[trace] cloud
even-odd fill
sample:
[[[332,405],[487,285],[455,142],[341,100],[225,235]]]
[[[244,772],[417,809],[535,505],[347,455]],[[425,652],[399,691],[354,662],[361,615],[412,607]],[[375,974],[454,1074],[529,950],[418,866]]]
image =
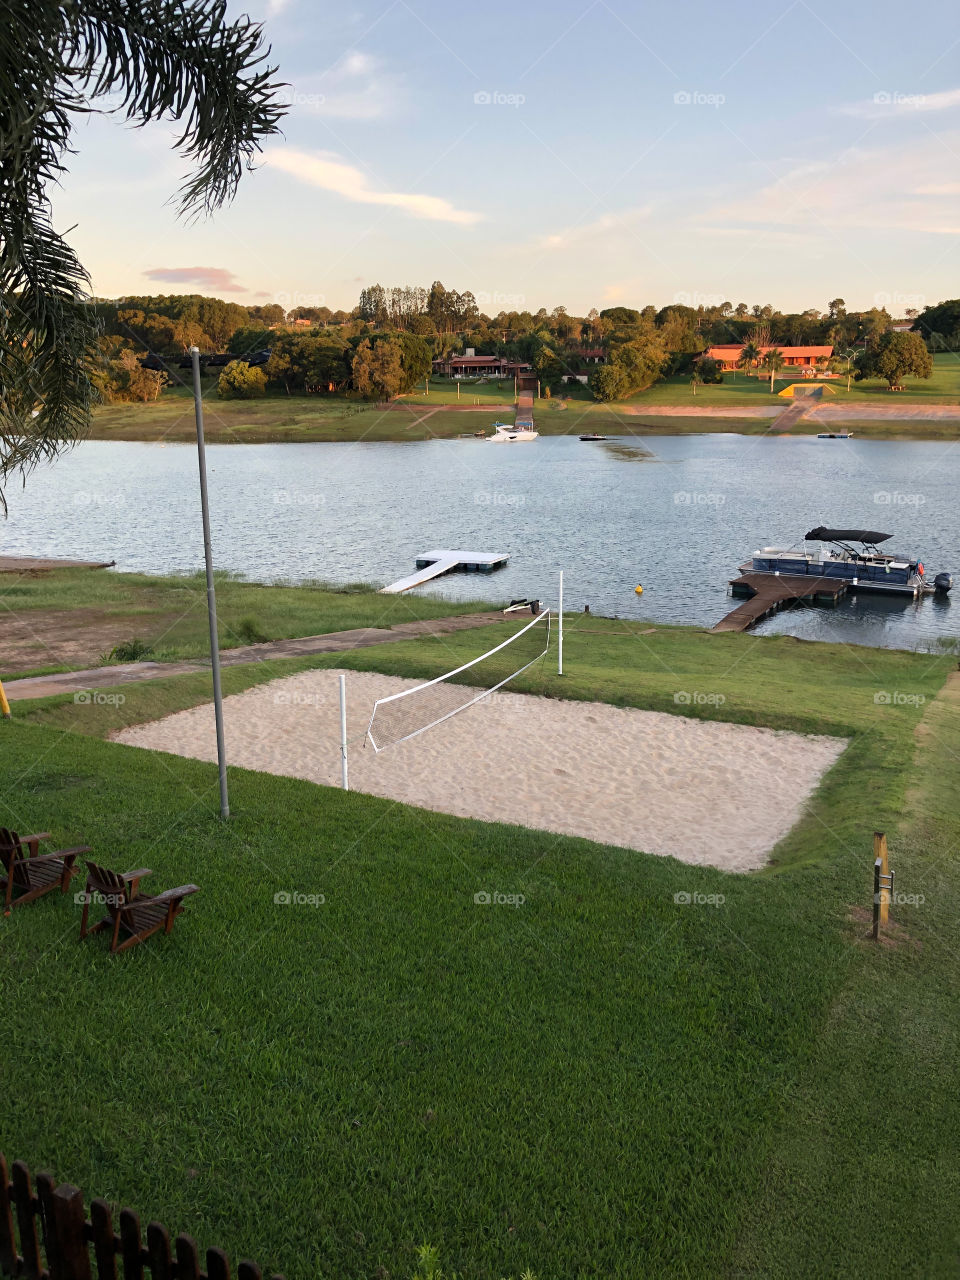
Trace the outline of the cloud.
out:
[[[868,119],[878,119],[949,110],[960,107],[960,88],[928,94],[912,93],[891,90],[875,92],[872,99],[845,105],[840,110],[845,114]]]
[[[195,266],[194,267],[158,268],[143,272],[147,279],[165,283],[194,284],[206,289],[211,289],[220,292],[247,292],[246,288],[236,280],[233,272],[223,268]]]
[[[348,200],[358,203],[396,207],[417,218],[466,225],[480,221],[482,214],[458,209],[445,198],[425,194],[382,191],[372,188],[366,175],[331,151],[310,153],[291,147],[274,147],[266,150],[263,157],[266,163],[289,174],[302,183],[333,192]]]
[[[383,60],[358,50],[347,54],[325,72],[296,82],[289,91],[288,98],[293,109],[300,108],[322,117],[358,120],[371,120],[396,115],[404,103],[405,89],[403,78],[387,69]]]
[[[564,249],[595,240],[607,240],[611,234],[621,230],[629,230],[635,224],[648,218],[653,210],[650,204],[615,213],[608,213],[588,223],[572,226],[543,237],[538,241],[539,247],[545,249]]]
[[[812,231],[828,234],[844,230],[894,232],[901,231],[937,235],[960,235],[960,222],[952,183],[942,182],[946,154],[960,155],[960,136],[944,134],[915,141],[908,149],[898,144],[871,149],[849,148],[833,157],[791,167],[775,181],[730,203],[698,211],[698,222],[718,230],[757,227]]]

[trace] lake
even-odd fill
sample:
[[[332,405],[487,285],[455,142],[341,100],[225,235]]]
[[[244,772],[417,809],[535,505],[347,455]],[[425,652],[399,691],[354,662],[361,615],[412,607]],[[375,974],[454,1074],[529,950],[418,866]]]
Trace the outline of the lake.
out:
[[[564,571],[566,607],[634,619],[710,626],[733,606],[726,584],[759,545],[792,542],[816,524],[873,528],[892,533],[894,550],[919,555],[930,574],[949,569],[960,579],[960,444],[713,435],[611,438],[607,443],[582,443],[574,437],[543,437],[533,443],[496,446],[475,439],[410,443],[211,445],[207,449],[215,564],[252,579],[387,583],[412,572],[417,554],[437,547],[510,553],[509,566],[492,576],[450,575],[421,590],[455,599],[537,596],[554,603],[559,569]],[[10,517],[1,527],[5,553],[116,560],[119,569],[158,573],[201,570],[203,562],[195,446],[91,441],[29,476],[26,490],[9,489]],[[959,633],[960,607],[929,597],[919,602],[859,594],[834,609],[797,609],[780,613],[754,631],[895,647],[928,648]]]

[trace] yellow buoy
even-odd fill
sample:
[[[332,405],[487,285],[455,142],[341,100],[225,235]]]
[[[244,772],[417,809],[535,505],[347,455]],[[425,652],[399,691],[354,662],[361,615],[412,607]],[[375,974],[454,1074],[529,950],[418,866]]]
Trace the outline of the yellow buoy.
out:
[[[638,585],[635,589],[635,593],[638,595],[643,595],[643,589],[642,585]]]

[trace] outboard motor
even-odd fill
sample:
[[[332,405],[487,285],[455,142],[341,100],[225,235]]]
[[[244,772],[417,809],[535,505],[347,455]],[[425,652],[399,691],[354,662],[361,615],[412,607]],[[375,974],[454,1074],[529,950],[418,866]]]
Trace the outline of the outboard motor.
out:
[[[951,574],[947,572],[942,572],[937,574],[934,580],[934,589],[939,594],[946,594],[950,591],[953,584],[953,579]]]

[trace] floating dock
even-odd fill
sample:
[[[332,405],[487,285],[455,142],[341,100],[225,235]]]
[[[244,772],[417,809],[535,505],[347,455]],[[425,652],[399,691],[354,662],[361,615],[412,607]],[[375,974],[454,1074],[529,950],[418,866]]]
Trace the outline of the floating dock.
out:
[[[729,582],[734,596],[749,596],[745,601],[734,609],[712,628],[713,632],[744,631],[778,610],[800,602],[834,605],[845,595],[850,584],[848,580],[826,577],[746,572]]]
[[[509,559],[509,554],[499,553],[435,550],[420,554],[416,559],[416,572],[381,589],[382,594],[397,594],[411,589],[446,573],[455,572],[491,573],[505,565]]]

